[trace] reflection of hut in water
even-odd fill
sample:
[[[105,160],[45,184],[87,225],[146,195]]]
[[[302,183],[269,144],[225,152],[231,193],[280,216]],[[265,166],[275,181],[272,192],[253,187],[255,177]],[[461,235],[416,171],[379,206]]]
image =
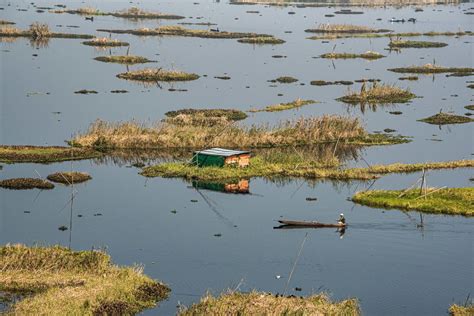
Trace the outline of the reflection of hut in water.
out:
[[[192,160],[192,164],[196,165],[200,167],[205,166],[215,166],[222,167],[225,165],[235,165],[239,167],[248,167],[250,160],[250,151],[241,151],[233,150],[218,148],[212,148],[206,150],[194,152]]]
[[[249,187],[249,179],[241,179],[236,182],[227,183],[211,182],[193,181],[192,184],[193,188],[202,189],[220,192],[226,193],[243,194],[250,194]]]

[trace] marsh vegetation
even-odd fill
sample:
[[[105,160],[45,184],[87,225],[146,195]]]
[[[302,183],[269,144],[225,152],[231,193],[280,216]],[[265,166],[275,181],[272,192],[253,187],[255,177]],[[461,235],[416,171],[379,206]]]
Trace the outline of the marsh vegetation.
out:
[[[441,112],[427,118],[421,119],[419,121],[427,123],[436,125],[457,124],[469,123],[474,121],[474,120],[468,117],[452,114]]]
[[[167,82],[174,81],[190,81],[199,79],[199,75],[192,73],[187,73],[182,71],[174,70],[165,70],[161,68],[148,68],[134,71],[130,71],[123,73],[118,74],[117,77],[121,79],[132,80],[137,81],[154,82],[163,81]]]
[[[105,47],[112,47],[129,46],[129,43],[120,41],[116,39],[112,39],[104,37],[102,38],[95,38],[89,41],[85,41],[81,43],[88,46]]]
[[[42,146],[0,146],[0,162],[7,163],[49,163],[63,161],[87,159],[99,157],[103,154],[87,148],[80,148],[66,147],[52,146],[48,147]]]
[[[47,178],[49,180],[56,183],[60,183],[68,185],[85,182],[93,178],[89,174],[82,172],[72,171],[68,171],[66,172],[59,172],[48,175]]]
[[[474,68],[465,67],[461,68],[453,67],[444,67],[429,63],[421,66],[415,66],[392,68],[387,70],[398,73],[407,73],[430,74],[443,73],[456,74],[464,74],[469,73],[469,74],[474,72]]]
[[[135,7],[133,7],[119,11],[113,12],[103,12],[97,9],[90,7],[84,7],[76,9],[59,9],[50,11],[53,13],[63,13],[84,15],[95,16],[111,16],[123,18],[134,19],[170,19],[174,20],[179,19],[184,19],[184,17],[182,16],[157,12],[152,12],[148,11]]]
[[[95,60],[108,63],[132,64],[146,63],[153,62],[153,61],[148,59],[144,57],[139,56],[127,55],[123,56],[115,55],[108,55],[106,56],[99,56],[94,58]]]
[[[261,109],[252,109],[248,112],[276,112],[294,109],[296,109],[306,105],[318,103],[318,101],[312,100],[304,100],[299,98],[291,102],[285,103],[280,103],[272,105],[266,106],[265,108]]]
[[[391,85],[380,85],[376,83],[371,85],[367,90],[364,83],[362,86],[360,92],[356,92],[350,91],[344,96],[336,100],[351,104],[370,103],[378,104],[397,103],[405,103],[416,97],[416,96],[408,90],[404,89]]]
[[[403,190],[382,190],[359,192],[352,197],[352,200],[357,203],[373,207],[389,208],[393,208],[407,210],[415,210],[430,213],[434,213],[469,216],[474,216],[474,188],[430,188],[425,191],[419,189]]]
[[[386,57],[386,56],[377,52],[369,51],[366,52],[361,54],[347,53],[338,53],[334,52],[330,53],[326,53],[319,56],[322,58],[333,59],[352,59],[357,58],[370,59],[368,60],[374,59],[378,59]]]
[[[45,247],[36,246],[32,247],[21,245],[7,245],[0,248],[0,288],[2,292],[11,293],[23,293],[27,296],[15,303],[7,310],[7,314],[15,315],[22,314],[57,314],[59,311],[64,314],[90,314],[101,315],[108,314],[135,314],[146,308],[154,307],[157,302],[167,297],[169,288],[161,283],[151,279],[143,274],[141,267],[120,267],[112,264],[109,256],[102,251],[73,251],[59,246]]]
[[[0,187],[13,190],[20,190],[37,189],[46,190],[53,189],[54,185],[51,183],[42,179],[36,178],[15,178],[11,179],[0,180]]]

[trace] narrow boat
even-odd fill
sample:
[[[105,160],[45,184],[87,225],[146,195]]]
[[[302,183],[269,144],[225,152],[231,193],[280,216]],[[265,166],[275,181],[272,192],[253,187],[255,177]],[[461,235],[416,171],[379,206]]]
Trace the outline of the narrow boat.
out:
[[[328,224],[315,221],[302,221],[282,220],[278,220],[279,223],[288,226],[306,227],[323,228],[327,227],[328,228],[343,228],[347,227],[347,224],[335,223],[337,224]]]

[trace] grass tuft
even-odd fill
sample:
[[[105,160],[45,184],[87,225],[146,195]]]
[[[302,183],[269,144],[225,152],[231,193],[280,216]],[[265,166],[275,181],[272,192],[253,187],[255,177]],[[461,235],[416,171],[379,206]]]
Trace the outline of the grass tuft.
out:
[[[89,41],[85,41],[81,43],[88,46],[105,47],[112,47],[129,46],[129,43],[120,41],[116,39],[112,39],[103,37],[105,38],[95,38]]]
[[[474,306],[471,301],[471,303],[466,305],[467,306],[462,306],[455,304],[454,304],[449,308],[449,312],[451,316],[470,316],[474,315]]]
[[[365,84],[362,85],[360,92],[350,92],[345,96],[339,98],[336,100],[351,104],[368,103],[376,103],[380,104],[393,103],[405,103],[416,97],[416,96],[408,90],[402,89],[398,87],[390,85],[378,85],[375,81],[372,86],[367,90]]]
[[[332,24],[326,23],[328,24],[321,24],[315,29],[306,29],[305,32],[312,33],[335,34],[354,34],[375,33],[381,33],[390,32],[390,30],[382,29],[376,29],[365,26],[354,25],[348,24]]]

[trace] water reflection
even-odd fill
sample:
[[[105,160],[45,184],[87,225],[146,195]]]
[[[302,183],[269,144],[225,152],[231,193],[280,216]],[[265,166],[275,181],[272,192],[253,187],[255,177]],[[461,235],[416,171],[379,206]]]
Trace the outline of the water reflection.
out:
[[[201,189],[219,192],[225,193],[242,194],[250,194],[249,179],[241,179],[237,181],[223,182],[214,182],[196,181],[192,181],[192,187],[197,189]]]

